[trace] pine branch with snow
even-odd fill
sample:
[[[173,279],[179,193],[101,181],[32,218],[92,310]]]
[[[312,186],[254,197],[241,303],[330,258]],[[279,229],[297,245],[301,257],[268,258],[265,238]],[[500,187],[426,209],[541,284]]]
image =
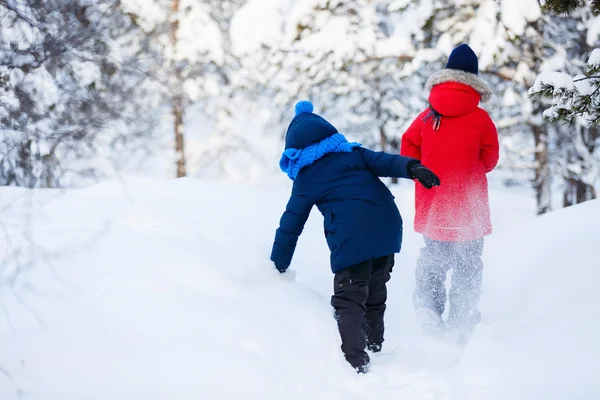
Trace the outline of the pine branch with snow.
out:
[[[588,3],[592,11],[596,14],[600,14],[600,0],[590,0],[586,1],[578,0],[545,0],[541,3],[543,3],[542,9],[546,11],[553,12],[559,14],[569,14]]]
[[[552,122],[573,123],[576,119],[580,119],[587,125],[596,125],[600,123],[600,49],[595,49],[591,54],[584,73],[574,76],[565,73],[555,72],[544,72],[539,75],[529,93],[534,99],[548,99],[551,103],[551,107],[544,112],[544,117]]]

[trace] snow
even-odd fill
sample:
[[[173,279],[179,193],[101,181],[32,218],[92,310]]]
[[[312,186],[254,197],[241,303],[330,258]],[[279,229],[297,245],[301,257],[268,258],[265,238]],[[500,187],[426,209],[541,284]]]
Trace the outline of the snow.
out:
[[[283,9],[281,0],[251,0],[244,5],[236,14],[233,19],[230,32],[234,53],[242,55],[259,49],[261,45],[274,45],[281,38],[284,21]]]
[[[464,351],[426,338],[417,326],[411,302],[415,264],[423,239],[412,232],[413,182],[405,182],[394,192],[405,221],[404,250],[398,257],[389,289],[385,351],[373,357],[371,373],[358,377],[341,357],[339,339],[329,303],[332,277],[319,213],[314,210],[299,243],[292,267],[297,276],[276,273],[268,259],[274,231],[289,195],[289,184],[283,175],[269,187],[211,183],[186,179],[167,181],[123,179],[119,182],[106,182],[83,190],[30,192],[12,188],[0,188],[0,235],[9,234],[12,241],[0,240],[2,282],[0,324],[0,399],[59,399],[284,399],[467,399],[592,398],[600,389],[596,367],[600,354],[600,318],[596,245],[600,237],[595,221],[600,219],[600,201],[593,201],[536,219],[534,201],[528,193],[510,191],[493,181],[491,198],[495,234],[486,240],[484,287],[482,302],[483,320]],[[18,270],[5,256],[26,245],[34,262]]]
[[[585,96],[593,94],[598,86],[598,80],[586,77],[585,75],[576,75],[573,79],[575,88],[576,88],[579,94]]]
[[[423,36],[422,27],[433,10],[433,3],[429,0],[412,3],[402,0],[393,3],[389,5],[389,12],[394,12],[402,9],[403,11],[392,14],[393,19],[394,31],[393,35],[386,39],[381,39],[377,41],[375,54],[380,57],[398,56],[407,57],[411,57],[415,55],[416,51],[413,41],[414,38],[420,39]]]
[[[195,0],[179,0],[179,11],[176,15],[172,15],[167,3],[158,1],[138,0],[124,0],[123,10],[139,17],[135,20],[145,32],[151,32],[160,25],[174,18],[178,19],[179,23],[177,33],[177,45],[175,49],[169,47],[170,41],[167,35],[162,35],[159,41],[168,48],[169,55],[176,60],[184,60],[190,62],[204,62],[208,59],[219,64],[224,63],[223,39],[217,23],[210,16],[208,6]]]
[[[560,107],[556,106],[553,106],[543,111],[542,115],[544,119],[550,119],[550,120],[558,117],[559,115],[559,113],[558,112]]]
[[[593,66],[600,66],[600,48],[597,48],[592,51],[588,60],[588,65]]]
[[[337,16],[332,16],[321,26],[318,32],[313,33],[301,42],[299,47],[307,52],[316,51],[330,51],[335,53],[338,59],[347,54],[352,54],[355,50],[355,43],[347,40],[348,32],[351,26],[350,20],[345,17]]]
[[[515,35],[519,36],[524,34],[528,22],[534,21],[541,17],[541,10],[537,0],[503,0],[501,3],[501,14],[502,22],[506,27],[510,31]]]
[[[98,86],[101,82],[102,76],[100,69],[98,65],[92,62],[86,61],[81,61],[75,60],[71,62],[71,67],[75,76],[81,87],[85,87],[95,82]]]
[[[388,39],[383,40],[379,40],[376,44],[375,55],[379,57],[392,57],[398,55],[409,57],[414,55],[415,51],[411,40],[409,36],[405,35],[396,34]]]
[[[140,17],[137,22],[144,31],[151,32],[156,26],[164,21],[165,17],[165,13],[159,2],[144,0],[124,0],[122,6],[124,11]]]
[[[586,42],[588,46],[597,46],[600,39],[600,16],[596,16],[591,18],[586,25],[588,30],[587,31]]]
[[[555,92],[560,89],[570,90],[574,88],[573,77],[565,73],[558,72],[552,71],[547,71],[539,74],[537,78],[534,85],[529,92],[533,93],[541,91],[543,85],[549,85],[553,86]]]
[[[0,51],[8,51],[12,46],[16,46],[20,50],[26,50],[34,44],[37,35],[39,35],[39,30],[33,27],[24,21],[17,19],[11,24],[0,24]],[[0,11],[0,19],[6,20],[16,18],[16,14],[12,11],[2,8]],[[22,12],[26,12],[25,10],[21,10]]]
[[[494,63],[494,54],[499,46],[495,43],[502,39],[497,35],[498,25],[497,20],[498,6],[497,2],[490,0],[484,0],[477,11],[477,16],[475,19],[473,32],[470,36],[470,45],[479,56],[479,66],[481,70],[484,70]],[[489,45],[493,43],[495,45]]]
[[[520,100],[520,97],[511,87],[504,91],[502,103],[503,105],[508,107],[513,106],[518,104]]]
[[[565,47],[559,47],[557,46],[553,55],[543,61],[539,68],[539,72],[550,71],[565,70],[568,57]]]
[[[322,22],[322,13],[315,13],[314,7],[318,5],[319,1],[317,0],[300,0],[298,1],[294,1],[285,21],[283,36],[283,44],[292,43],[296,38],[298,33],[297,30],[299,26],[307,26],[308,24],[303,23],[305,20],[310,22],[315,25]]]
[[[415,3],[413,2],[399,17],[395,22],[395,35],[402,35],[409,36],[414,35],[417,40],[421,40],[424,35],[422,28],[425,23],[434,10],[434,2],[430,0],[423,0]],[[400,49],[398,51],[400,55],[406,49]]]
[[[388,11],[391,12],[397,12],[402,10],[406,8],[412,2],[409,0],[395,0],[390,3],[388,7]]]
[[[195,0],[180,0],[180,11],[177,47],[175,56],[177,60],[184,60],[192,62],[206,62],[207,58],[214,61],[218,64],[222,64],[224,61],[223,39],[217,23],[209,15],[209,7],[200,3]]]
[[[24,76],[21,82],[21,88],[35,100],[35,106],[39,113],[43,113],[45,109],[56,103],[58,99],[58,89],[53,78],[46,68],[43,66],[32,71],[28,74]]]

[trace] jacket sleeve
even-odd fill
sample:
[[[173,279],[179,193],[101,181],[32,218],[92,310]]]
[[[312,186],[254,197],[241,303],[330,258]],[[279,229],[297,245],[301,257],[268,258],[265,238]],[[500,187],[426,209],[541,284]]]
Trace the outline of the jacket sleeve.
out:
[[[294,187],[290,198],[287,204],[286,210],[283,214],[280,220],[280,225],[276,232],[275,238],[271,255],[271,261],[273,261],[278,269],[287,269],[291,263],[298,239],[303,230],[313,205],[313,202],[304,194],[298,190],[296,183],[294,183]]]
[[[424,123],[422,119],[425,113],[424,111],[416,118],[403,135],[401,139],[401,155],[421,160],[421,131],[423,127]]]
[[[408,157],[381,152],[375,152],[371,150],[363,148],[359,148],[360,153],[367,168],[376,175],[380,177],[394,177],[412,179],[408,170],[411,163],[419,161]]]
[[[491,172],[497,164],[499,159],[499,142],[497,130],[492,120],[486,113],[486,121],[484,130],[481,137],[480,160],[484,165],[486,172]]]

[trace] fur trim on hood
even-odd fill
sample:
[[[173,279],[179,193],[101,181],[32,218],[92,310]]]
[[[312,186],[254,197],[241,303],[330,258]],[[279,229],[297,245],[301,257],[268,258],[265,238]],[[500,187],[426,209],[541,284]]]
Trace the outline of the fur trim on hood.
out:
[[[491,99],[492,95],[492,91],[488,83],[476,75],[459,70],[449,69],[444,69],[438,72],[437,72],[430,77],[426,84],[426,90],[431,90],[436,85],[446,82],[455,82],[464,84],[469,86],[476,90],[480,94],[482,103]]]

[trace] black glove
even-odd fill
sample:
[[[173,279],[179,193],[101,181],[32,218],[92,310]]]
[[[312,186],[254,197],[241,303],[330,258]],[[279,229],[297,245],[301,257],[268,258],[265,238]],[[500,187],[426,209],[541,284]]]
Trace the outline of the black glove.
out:
[[[435,186],[439,186],[440,182],[439,178],[430,170],[417,161],[413,161],[409,166],[409,172],[412,178],[418,180],[426,189],[430,189]]]

